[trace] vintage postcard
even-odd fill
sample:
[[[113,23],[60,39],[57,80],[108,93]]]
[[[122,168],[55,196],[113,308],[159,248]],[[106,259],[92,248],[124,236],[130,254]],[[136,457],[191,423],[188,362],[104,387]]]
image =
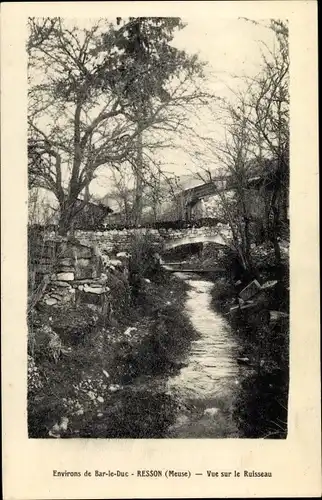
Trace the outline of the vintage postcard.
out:
[[[317,3],[302,1],[180,2],[77,2],[3,3],[1,15],[2,257],[2,359],[4,500],[119,498],[192,498],[315,496],[321,495],[319,311]]]

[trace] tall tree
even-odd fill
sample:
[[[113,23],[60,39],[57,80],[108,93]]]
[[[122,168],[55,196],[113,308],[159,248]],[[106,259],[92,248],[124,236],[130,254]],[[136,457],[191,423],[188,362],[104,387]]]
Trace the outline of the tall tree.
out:
[[[249,187],[248,179],[254,175],[260,177],[260,187],[257,192],[257,205],[262,207],[262,217],[266,239],[272,242],[275,254],[275,263],[281,265],[281,256],[279,240],[284,228],[288,226],[287,219],[289,183],[289,73],[288,28],[286,23],[273,19],[267,27],[275,33],[275,45],[272,50],[265,46],[263,52],[261,69],[255,77],[242,78],[246,84],[244,90],[239,90],[233,93],[230,99],[222,100],[216,110],[216,120],[221,120],[225,131],[224,137],[219,139],[211,137],[204,138],[204,150],[195,155],[208,182],[212,179],[212,172],[208,165],[220,165],[222,170],[229,176],[235,193],[233,197],[224,192],[218,193],[219,205],[231,227],[234,237],[234,241],[243,265],[252,269],[252,261],[250,244],[253,235],[250,226],[252,218],[251,194]]]
[[[132,120],[137,124],[138,134],[136,141],[136,151],[131,161],[135,172],[135,194],[133,210],[134,223],[140,223],[144,203],[143,196],[145,174],[144,169],[146,162],[144,158],[144,147],[143,143],[144,125],[148,118],[151,107],[156,99],[163,104],[172,99],[167,88],[170,79],[182,76],[182,69],[192,69],[198,73],[202,68],[201,64],[196,62],[196,58],[187,58],[185,53],[174,48],[171,44],[176,30],[181,30],[185,26],[179,18],[135,18],[131,17],[127,19],[117,18],[117,24],[121,25],[125,35],[125,39],[120,40],[118,47],[124,51],[124,58],[121,64],[121,72],[129,75],[127,79],[128,83],[123,89],[124,94],[131,104]],[[172,129],[175,122],[172,115],[167,124],[172,124]],[[180,122],[177,118],[176,125]]]
[[[205,156],[212,158],[211,167],[214,162],[221,167],[214,171],[208,166],[207,161],[198,155],[199,164],[201,168],[196,174],[205,182],[212,182],[216,199],[213,210],[212,216],[226,221],[229,226],[232,238],[232,243],[237,254],[240,262],[246,272],[253,273],[254,268],[251,256],[251,245],[252,241],[251,226],[251,216],[249,202],[248,180],[249,176],[249,164],[251,157],[251,144],[252,138],[246,125],[247,117],[247,108],[238,109],[239,117],[237,121],[235,117],[236,112],[233,106],[228,105],[224,110],[225,137],[221,140],[211,138],[205,141]],[[224,179],[218,181],[218,177]]]
[[[264,155],[272,160],[271,167],[266,174],[266,183],[270,185],[271,196],[268,201],[266,226],[267,234],[274,247],[276,263],[281,264],[281,255],[279,245],[279,238],[283,224],[287,223],[289,183],[289,60],[288,27],[286,22],[279,20],[271,20],[270,27],[276,35],[276,44],[273,50],[263,57],[263,68],[261,73],[253,80],[249,97],[249,106],[253,112],[249,118],[248,125],[253,131],[254,137],[261,146],[257,158],[261,163]]]
[[[100,169],[108,167],[120,168],[125,161],[131,161],[136,170],[137,166],[133,161],[138,151],[137,142],[144,132],[157,133],[166,123],[169,130],[175,130],[182,121],[183,114],[193,107],[204,103],[205,95],[194,83],[202,76],[202,65],[195,56],[189,56],[171,46],[175,30],[182,27],[180,20],[169,18],[128,19],[121,27],[101,19],[89,29],[80,29],[58,18],[42,38],[41,34],[44,24],[43,20],[30,20],[30,36],[36,31],[42,43],[29,43],[29,106],[28,113],[29,135],[29,174],[35,183],[50,190],[56,195],[60,208],[60,231],[63,235],[70,229],[73,219],[83,205],[76,202],[79,195],[99,173]],[[142,41],[138,48],[136,28],[139,24]]]

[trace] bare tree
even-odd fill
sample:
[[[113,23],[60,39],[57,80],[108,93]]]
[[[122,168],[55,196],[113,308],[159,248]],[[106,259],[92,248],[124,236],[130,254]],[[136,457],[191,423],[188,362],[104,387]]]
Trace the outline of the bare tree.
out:
[[[116,27],[105,20],[100,20],[89,29],[79,29],[60,19],[49,25],[43,20],[30,20],[31,39],[29,46],[29,107],[28,114],[29,136],[28,150],[29,154],[29,175],[33,183],[52,191],[57,198],[60,208],[60,231],[63,235],[70,229],[73,219],[86,203],[86,198],[82,204],[76,202],[79,195],[100,172],[102,168],[117,167],[134,158],[137,152],[137,140],[146,131],[156,131],[165,124],[173,131],[182,120],[182,112],[204,103],[205,95],[192,83],[202,76],[202,66],[196,57],[191,57],[171,47],[168,36],[179,26],[180,22],[166,19],[160,23],[151,18],[144,18],[149,40],[150,51],[145,51],[139,65],[133,63],[131,52],[123,47],[133,41],[129,33],[129,26],[133,26],[137,20],[130,20],[121,27]],[[135,103],[139,100],[138,89],[150,98],[144,99],[144,114],[138,122]],[[153,64],[158,55],[163,64]]]
[[[266,173],[266,184],[271,186],[271,195],[268,201],[266,224],[267,235],[274,247],[276,263],[280,265],[281,259],[278,237],[281,232],[281,225],[287,222],[289,184],[289,64],[288,27],[286,23],[279,20],[272,20],[270,26],[276,36],[276,46],[274,50],[268,52],[268,56],[263,56],[263,71],[253,80],[249,100],[249,105],[253,112],[249,119],[248,125],[253,131],[254,137],[259,144],[257,159],[261,163],[264,155],[273,160],[271,167]]]
[[[50,18],[46,17],[41,19],[29,18],[29,35],[27,43],[27,50],[29,54],[35,49],[40,47],[44,42],[50,38],[54,31],[54,29],[58,22],[58,18]]]
[[[251,255],[251,230],[250,225],[251,219],[249,210],[247,186],[248,170],[251,148],[251,138],[246,123],[247,116],[242,120],[235,121],[235,109],[229,105],[226,110],[225,127],[225,138],[221,140],[209,139],[205,141],[207,155],[211,154],[212,160],[221,166],[215,172],[205,164],[198,164],[202,167],[197,174],[204,182],[212,182],[218,205],[214,209],[213,216],[226,221],[229,225],[231,232],[233,245],[245,270],[250,272],[254,270]],[[240,109],[239,113],[247,113],[246,109]],[[224,187],[221,178],[226,178]]]
[[[125,224],[131,224],[133,221],[132,214],[134,202],[135,193],[134,192],[134,177],[132,171],[124,168],[118,172],[113,169],[111,179],[112,186],[112,190],[108,193],[108,197],[116,202],[121,219]]]
[[[209,165],[217,165],[228,178],[234,195],[228,195],[226,191],[218,192],[219,208],[229,223],[233,236],[234,244],[244,267],[253,269],[251,252],[252,232],[251,228],[252,216],[250,180],[254,176],[259,179],[256,203],[263,207],[263,223],[266,239],[273,243],[276,264],[280,266],[281,260],[279,241],[283,223],[287,225],[288,194],[289,184],[289,71],[288,48],[288,28],[284,22],[273,20],[269,26],[276,35],[276,44],[274,50],[270,50],[266,47],[263,53],[262,66],[256,77],[245,78],[246,90],[233,92],[231,100],[222,100],[219,107],[216,101],[216,119],[221,120],[225,131],[224,139],[203,138],[204,151],[195,155],[201,168],[201,177],[208,182],[213,180],[213,170]]]

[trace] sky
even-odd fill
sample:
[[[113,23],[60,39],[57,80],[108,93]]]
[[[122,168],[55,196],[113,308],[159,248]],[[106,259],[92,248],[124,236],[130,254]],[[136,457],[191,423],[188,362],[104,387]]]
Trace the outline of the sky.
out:
[[[255,76],[259,71],[262,56],[263,42],[272,49],[274,42],[274,37],[270,29],[242,19],[215,19],[209,18],[205,24],[205,19],[189,20],[185,29],[178,33],[174,41],[175,46],[191,53],[198,53],[200,59],[207,62],[205,85],[219,97],[228,97],[230,93],[228,87],[234,90],[243,86],[240,76]],[[189,169],[195,170],[196,166],[188,160],[184,161],[179,155],[173,170],[179,175]],[[209,120],[205,119],[204,129],[215,135],[222,133],[222,126],[214,119]]]
[[[260,71],[262,43],[272,48],[274,43],[274,37],[272,31],[266,28],[264,20],[262,26],[243,19],[231,18],[220,18],[206,17],[194,19],[186,19],[182,17],[183,21],[187,23],[186,27],[177,33],[172,43],[180,49],[184,49],[191,54],[197,53],[202,60],[208,63],[206,70],[206,77],[204,85],[219,97],[228,97],[227,85],[234,89],[241,84],[240,76],[253,76]],[[178,176],[187,175],[198,170],[198,166],[187,153],[184,142],[181,148],[176,151],[170,150],[160,152],[160,158],[164,164],[168,165],[167,170]],[[223,132],[222,127],[216,120],[205,115],[199,115],[196,124],[203,129],[208,136],[215,136]],[[91,193],[98,197],[104,196],[110,187],[110,177],[108,172],[107,174],[91,183]],[[91,21],[74,19],[70,21],[82,28],[90,26]]]
[[[177,33],[172,43],[178,48],[186,51],[191,54],[197,53],[202,61],[207,62],[205,85],[219,97],[227,97],[229,93],[228,86],[234,89],[241,85],[240,76],[255,76],[259,71],[264,43],[271,49],[274,44],[274,36],[271,31],[265,27],[266,21],[259,21],[260,25],[243,19],[231,18],[222,18],[216,19],[210,18],[188,19],[181,19],[187,23],[186,27]],[[174,152],[170,150],[160,152],[160,157],[167,166],[167,170],[178,176],[192,175],[200,168],[187,152],[187,145],[183,143],[181,148]],[[204,128],[205,134],[214,136],[222,134],[222,126],[213,119],[209,120],[208,116],[199,116],[198,122]],[[109,174],[91,184],[91,191],[99,195],[106,192],[106,187],[109,183]]]

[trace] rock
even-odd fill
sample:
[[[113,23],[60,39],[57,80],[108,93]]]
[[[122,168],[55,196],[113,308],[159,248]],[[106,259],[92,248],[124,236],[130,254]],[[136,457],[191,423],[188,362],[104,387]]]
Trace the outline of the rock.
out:
[[[130,256],[130,254],[126,252],[122,251],[124,252],[121,252],[117,253],[116,257],[121,258],[129,258]]]
[[[110,385],[109,387],[109,391],[111,392],[115,392],[121,389],[121,386],[117,384],[112,385],[114,384]]]
[[[240,298],[246,301],[253,297],[254,296],[261,290],[261,286],[257,280],[254,280],[248,284],[239,294]]]
[[[64,257],[66,258],[59,259],[59,264],[60,266],[73,267],[73,265],[74,263],[72,258]]]
[[[100,295],[108,292],[110,289],[107,287],[102,286],[98,287],[93,287],[86,285],[84,285],[83,289],[85,293],[90,293]]]
[[[111,265],[115,267],[122,267],[123,265],[122,261],[117,259],[112,259],[109,261],[109,265]]]
[[[214,407],[215,408],[208,408],[204,411],[204,415],[208,415],[213,417],[218,414],[220,410],[219,409]]]
[[[74,272],[66,272],[62,273],[57,273],[56,275],[56,279],[59,281],[73,281],[74,279]]]
[[[62,300],[64,297],[64,296],[57,293],[54,293],[50,295],[50,298],[53,298],[57,300],[58,301]]]
[[[78,259],[87,258],[91,258],[93,250],[92,249],[90,246],[86,246],[81,244],[78,244],[73,247],[73,254],[77,256]]]
[[[51,284],[55,286],[65,288],[69,288],[70,290],[71,286],[68,282],[64,281],[59,281],[55,280],[57,281],[52,281]]]
[[[60,425],[60,430],[65,431],[67,430],[69,419],[66,417],[62,417]]]
[[[104,370],[102,370],[103,374],[108,378],[111,376]]]
[[[98,398],[97,396],[97,401],[101,403],[105,402],[104,401],[104,398],[100,396]]]
[[[44,300],[45,304],[49,306],[56,305],[58,302],[59,301],[55,298],[49,297]]]
[[[60,428],[58,423],[56,423],[49,432],[49,436],[56,438],[60,438],[60,433],[59,435]]]
[[[75,279],[73,283],[73,287],[75,284],[76,286],[81,285],[88,284],[88,285],[92,283],[93,282],[93,278],[86,278],[82,279]]]
[[[288,318],[289,316],[288,314],[283,312],[277,311],[270,311],[270,320],[273,324],[274,323],[280,320]]]
[[[92,262],[91,259],[88,259],[82,258],[77,260],[77,266],[80,267],[86,267],[90,266]]]
[[[129,336],[130,336],[130,335],[132,331],[136,331],[138,329],[135,327],[130,327],[126,329],[124,333],[124,335]]]
[[[96,274],[94,266],[89,266],[83,267],[77,266],[75,274],[75,278],[78,279],[88,279],[90,280],[96,277]]]
[[[237,358],[237,363],[243,365],[250,365],[251,363],[250,364],[250,359],[247,357],[239,357],[241,358]]]
[[[75,273],[76,271],[75,267],[73,266],[67,266],[57,265],[55,268],[56,273]]]
[[[265,290],[273,288],[278,282],[277,280],[271,280],[273,281],[268,281],[264,283],[261,287],[262,290]]]
[[[96,398],[96,397],[93,391],[90,391],[87,393],[89,397],[91,400],[95,400]]]

